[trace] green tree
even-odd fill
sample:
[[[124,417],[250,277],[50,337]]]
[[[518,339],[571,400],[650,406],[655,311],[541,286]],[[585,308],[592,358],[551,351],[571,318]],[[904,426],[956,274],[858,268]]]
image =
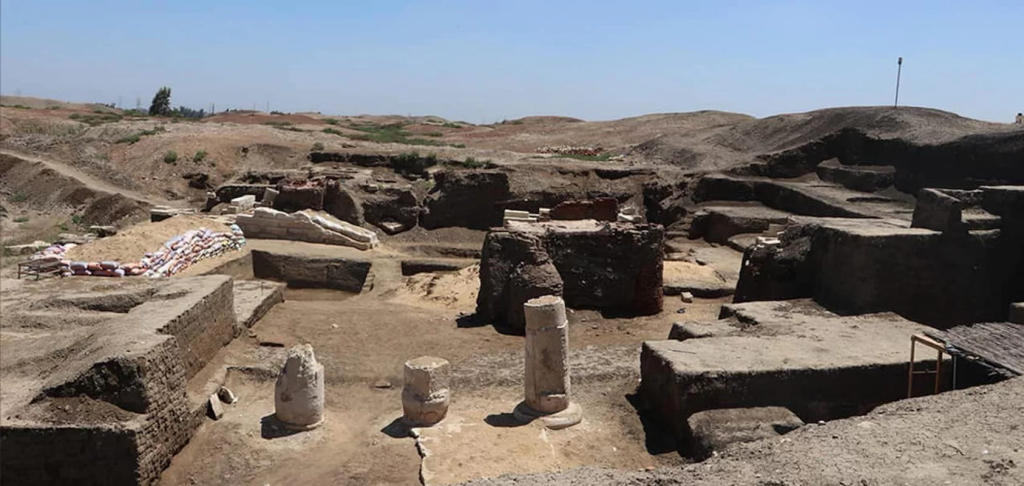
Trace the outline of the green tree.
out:
[[[161,87],[154,96],[149,111],[149,115],[154,116],[167,116],[172,113],[171,106],[171,89],[168,87]]]

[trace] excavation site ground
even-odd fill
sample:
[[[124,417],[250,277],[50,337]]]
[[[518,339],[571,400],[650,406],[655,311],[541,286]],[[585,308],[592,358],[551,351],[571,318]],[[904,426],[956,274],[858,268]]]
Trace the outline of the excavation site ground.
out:
[[[663,114],[597,123],[562,117],[531,117],[486,126],[429,117],[362,117],[234,112],[192,121],[132,116],[108,107],[4,96],[0,117],[0,224],[3,246],[0,284],[0,476],[4,484],[368,484],[386,484],[1007,485],[1024,482],[1024,129],[924,108],[850,107],[758,119],[725,112]]]

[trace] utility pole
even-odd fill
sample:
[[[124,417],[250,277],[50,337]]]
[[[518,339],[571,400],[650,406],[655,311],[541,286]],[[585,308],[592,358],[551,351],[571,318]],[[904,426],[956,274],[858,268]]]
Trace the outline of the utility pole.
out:
[[[269,106],[269,101],[265,101],[265,111],[268,113],[270,113]]]
[[[120,94],[118,98],[117,108],[122,108],[122,97]]]
[[[899,89],[901,73],[902,61],[903,61],[902,57],[898,57],[898,71],[896,83],[895,97],[894,104],[894,108],[898,106],[898,101]]]

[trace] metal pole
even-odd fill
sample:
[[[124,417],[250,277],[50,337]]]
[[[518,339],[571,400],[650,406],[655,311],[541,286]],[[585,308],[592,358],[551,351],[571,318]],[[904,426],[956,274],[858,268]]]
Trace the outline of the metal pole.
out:
[[[902,57],[898,57],[898,72],[896,84],[896,88],[894,104],[894,108],[898,106],[898,100],[899,88],[901,73],[902,61]]]

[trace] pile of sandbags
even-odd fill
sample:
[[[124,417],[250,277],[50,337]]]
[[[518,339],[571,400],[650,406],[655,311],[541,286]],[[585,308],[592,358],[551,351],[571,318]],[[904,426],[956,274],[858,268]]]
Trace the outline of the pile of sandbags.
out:
[[[68,250],[77,246],[75,243],[68,243],[66,244],[54,244],[35,253],[30,258],[30,260],[58,260],[64,257]]]
[[[228,251],[241,249],[245,242],[244,234],[237,225],[231,225],[231,232],[214,232],[205,228],[189,231],[170,239],[157,251],[147,253],[139,262],[124,264],[114,261],[90,262],[74,262],[62,259],[60,268],[62,276],[95,276],[118,277],[145,275],[153,278],[171,276],[204,259],[220,255]]]
[[[60,269],[62,276],[94,276],[117,277],[123,277],[127,275],[140,275],[141,273],[137,264],[130,264],[122,266],[119,262],[114,261],[94,262],[74,262],[67,260],[62,260]]]
[[[230,232],[214,232],[205,228],[188,231],[169,240],[156,252],[146,253],[145,257],[140,261],[140,267],[145,271],[141,274],[154,278],[172,276],[184,270],[193,264],[204,259],[217,256],[229,251],[240,250],[245,244],[245,239],[241,229],[233,224]]]

